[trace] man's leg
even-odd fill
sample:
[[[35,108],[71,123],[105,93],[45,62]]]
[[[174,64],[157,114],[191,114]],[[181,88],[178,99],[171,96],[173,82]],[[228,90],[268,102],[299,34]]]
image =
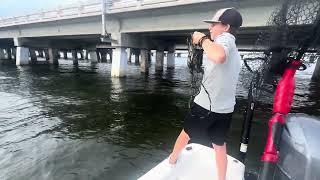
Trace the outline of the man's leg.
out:
[[[221,146],[213,144],[214,150],[215,148],[216,158],[216,164],[217,170],[218,180],[224,180],[226,179],[227,165],[227,156],[226,147],[226,143],[225,143]]]
[[[171,164],[175,164],[177,160],[177,158],[179,154],[188,143],[190,139],[187,133],[183,130],[182,130],[175,143],[173,151],[171,154],[169,158],[169,163]]]

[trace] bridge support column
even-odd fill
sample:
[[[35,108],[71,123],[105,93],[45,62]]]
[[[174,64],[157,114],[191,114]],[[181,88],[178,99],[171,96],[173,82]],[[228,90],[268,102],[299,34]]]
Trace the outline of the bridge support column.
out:
[[[141,49],[140,54],[141,54],[140,65],[140,71],[144,73],[148,72],[149,68],[149,62],[148,57],[149,59],[149,54],[148,50],[144,49]]]
[[[140,50],[138,49],[134,49],[133,53],[135,58],[134,57],[135,61],[135,64],[139,64]]]
[[[149,65],[151,63],[152,59],[152,54],[154,54],[150,51],[152,50],[148,50],[148,59]]]
[[[128,56],[128,63],[131,63],[131,58],[133,53],[133,49],[132,48],[128,48],[127,54]]]
[[[16,48],[14,46],[12,49],[12,53],[13,59],[16,59]]]
[[[31,63],[34,64],[37,62],[37,58],[36,53],[34,49],[29,49],[30,59],[31,59]]]
[[[162,49],[158,49],[156,52],[156,71],[163,71],[163,67],[164,55],[164,51]]]
[[[6,50],[7,54],[7,59],[10,60],[12,59],[12,55],[11,48],[7,48]]]
[[[63,59],[67,60],[68,59],[67,55],[67,51],[63,51]]]
[[[312,79],[315,80],[319,81],[320,79],[320,57],[317,57],[316,67],[315,68],[313,74]]]
[[[109,62],[112,63],[113,51],[112,49],[108,49],[108,51],[107,51],[109,55]]]
[[[84,51],[83,49],[84,55],[84,60],[89,60],[89,51],[85,49]]]
[[[174,69],[175,63],[175,51],[174,47],[170,47],[167,54],[167,69]]]
[[[25,47],[17,47],[16,58],[16,65],[21,66],[19,65],[24,65],[28,64],[29,60],[29,49]]]
[[[59,64],[58,60],[59,56],[59,51],[57,49],[49,48],[48,50],[49,64],[57,65]]]
[[[98,62],[101,62],[101,58],[99,49],[96,49],[96,51]]]
[[[76,50],[72,50],[72,53],[73,65],[78,65],[78,55]]]
[[[58,50],[57,54],[57,58],[60,59],[61,57],[60,51]]]
[[[49,61],[50,57],[49,56],[49,51],[50,50],[46,49],[44,51],[46,61]]]
[[[127,58],[126,49],[123,47],[117,47],[117,48],[113,50],[113,54],[112,59],[113,59],[112,64],[111,76],[114,77],[122,77],[126,76],[127,62]]]
[[[39,49],[37,50],[38,54],[38,57],[43,58],[44,58],[43,52],[44,51]]]
[[[81,51],[79,51],[80,56],[80,60],[84,60],[84,53],[82,49]]]
[[[90,62],[93,63],[97,63],[98,61],[98,59],[96,51],[89,51],[88,53],[90,57]]]
[[[101,58],[101,62],[107,62],[107,49],[100,49]]]
[[[3,49],[0,48],[0,60],[5,59],[5,55]]]

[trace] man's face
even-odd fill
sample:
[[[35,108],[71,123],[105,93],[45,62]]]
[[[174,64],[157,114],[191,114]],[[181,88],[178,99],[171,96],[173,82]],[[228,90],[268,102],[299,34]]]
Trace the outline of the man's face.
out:
[[[214,39],[215,38],[224,32],[227,32],[229,29],[229,25],[225,25],[221,23],[217,22],[209,24],[209,27],[208,28],[210,32],[211,39]]]

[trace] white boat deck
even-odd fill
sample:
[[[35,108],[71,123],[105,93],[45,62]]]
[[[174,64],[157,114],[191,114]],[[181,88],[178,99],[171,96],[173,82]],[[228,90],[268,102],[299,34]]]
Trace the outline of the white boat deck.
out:
[[[144,175],[137,180],[213,180],[217,179],[216,172],[215,151],[211,148],[202,145],[196,144],[189,144],[182,152],[180,155],[176,165],[175,166],[171,166],[168,161],[168,158],[163,161]],[[232,157],[228,155],[227,180],[243,180],[244,178],[245,167],[243,163]]]

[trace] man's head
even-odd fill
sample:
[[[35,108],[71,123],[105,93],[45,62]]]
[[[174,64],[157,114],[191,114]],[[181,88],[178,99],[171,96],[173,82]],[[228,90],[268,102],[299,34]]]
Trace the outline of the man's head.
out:
[[[215,38],[224,32],[228,32],[234,35],[235,35],[236,32],[242,24],[242,17],[241,15],[236,9],[232,8],[225,8],[217,11],[211,20],[206,20],[203,22],[210,23],[209,28],[211,39],[213,39]]]

